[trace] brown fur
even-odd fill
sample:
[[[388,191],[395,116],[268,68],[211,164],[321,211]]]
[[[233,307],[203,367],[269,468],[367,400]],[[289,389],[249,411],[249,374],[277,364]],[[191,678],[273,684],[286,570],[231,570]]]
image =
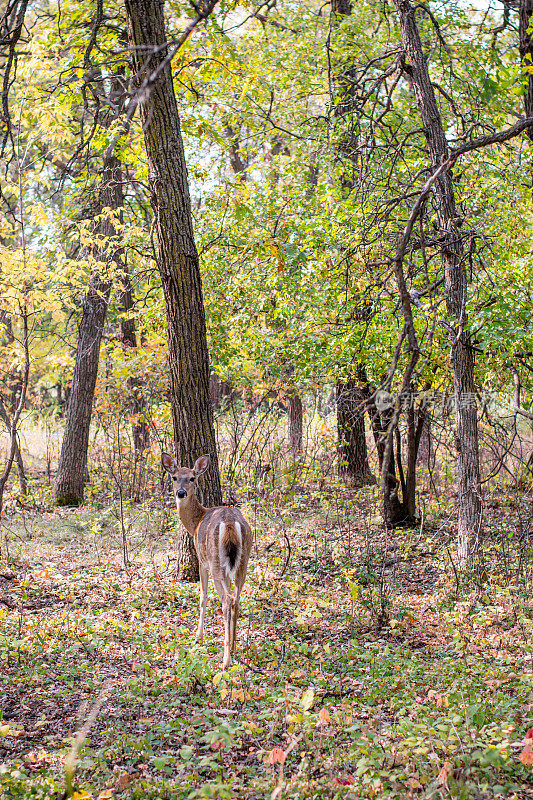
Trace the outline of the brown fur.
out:
[[[246,576],[248,560],[252,549],[253,537],[251,528],[238,508],[220,506],[207,509],[200,504],[195,494],[196,478],[204,473],[209,463],[209,457],[203,456],[197,460],[194,469],[178,468],[171,456],[162,454],[162,465],[171,476],[180,518],[185,527],[193,537],[199,562],[201,591],[200,606],[200,617],[197,636],[201,640],[207,595],[208,573],[212,575],[217,592],[222,602],[225,634],[224,658],[223,665],[225,669],[231,665],[231,654],[235,651],[236,627],[239,611],[239,598]],[[220,561],[219,537],[221,523],[226,524],[221,544],[231,562],[229,550],[235,548],[235,563],[239,562],[233,578],[236,596],[232,599],[230,580]],[[242,541],[240,542],[235,523],[240,523]],[[186,493],[186,497],[178,498],[178,492]]]

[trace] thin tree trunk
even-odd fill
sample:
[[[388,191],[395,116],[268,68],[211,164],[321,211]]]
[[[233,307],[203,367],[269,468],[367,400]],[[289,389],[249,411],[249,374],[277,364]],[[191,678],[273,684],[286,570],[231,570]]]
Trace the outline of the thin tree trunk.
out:
[[[113,220],[109,214],[101,215],[104,209],[116,210],[123,206],[122,172],[121,161],[114,155],[105,155],[98,208],[100,218],[95,227],[95,234],[101,241],[96,250],[96,260],[102,263],[101,273],[97,266],[91,278],[89,289],[84,301],[79,329],[74,370],[59,464],[53,487],[53,494],[56,504],[62,506],[77,506],[82,502],[87,473],[87,453],[94,395],[98,371],[101,342],[112,282],[107,273],[108,264],[117,258],[118,253],[113,241],[117,237]]]
[[[149,444],[149,428],[143,416],[146,405],[143,380],[136,376],[130,376],[127,381],[129,396],[129,410],[133,417],[132,426],[132,434],[136,459],[139,459]],[[121,280],[122,284],[122,289],[119,294],[119,298],[124,314],[120,322],[121,339],[125,348],[135,352],[137,346],[137,337],[134,320],[127,317],[128,313],[134,309],[134,300],[130,274],[125,262]]]
[[[23,495],[27,495],[27,480],[22,453],[21,452],[18,437],[16,437],[14,458],[17,468],[20,488]],[[3,405],[3,404],[0,398],[0,417],[6,426],[8,434],[10,430],[10,418]]]
[[[209,399],[209,368],[205,316],[198,256],[194,238],[189,190],[179,115],[174,90],[170,63],[164,63],[168,53],[163,4],[160,0],[126,0],[129,44],[132,49],[132,60],[138,84],[158,70],[152,89],[141,98],[140,109],[148,164],[152,206],[155,218],[158,242],[158,261],[166,307],[172,414],[178,464],[190,467],[201,454],[211,455],[211,468],[204,478],[203,499],[205,505],[219,505],[222,499],[212,409]],[[180,545],[179,550],[181,577],[198,581],[198,564],[189,542],[187,547]]]
[[[456,446],[458,457],[458,493],[459,503],[458,526],[458,564],[463,569],[476,553],[479,539],[482,517],[478,438],[477,408],[475,403],[474,360],[467,324],[466,305],[467,281],[462,242],[451,174],[446,170],[437,180],[434,187],[442,264],[444,270],[448,319],[453,328],[451,335],[451,364],[453,373],[456,410]],[[432,167],[435,171],[449,154],[448,145],[415,18],[415,9],[409,0],[393,0],[399,19],[410,79],[421,118]]]
[[[288,439],[289,447],[294,457],[297,458],[301,455],[303,448],[303,407],[301,397],[295,393],[291,393],[288,397],[287,419],[288,421]]]
[[[355,488],[376,484],[376,477],[372,474],[368,461],[364,416],[368,397],[366,372],[364,364],[358,364],[357,375],[349,378],[347,383],[337,383],[337,417],[339,472],[347,484]],[[338,116],[353,108],[354,101],[351,74],[353,70],[353,57],[346,57],[336,65],[338,71],[335,80],[338,91],[334,112]],[[352,4],[350,0],[332,0],[331,6],[332,26],[341,23],[343,18],[352,15]],[[339,152],[351,154],[351,136],[338,143]],[[341,177],[342,186],[348,194],[353,187],[353,181],[345,171]]]
[[[17,439],[18,425],[23,408],[25,403],[29,380],[30,367],[28,311],[26,303],[21,313],[22,323],[22,340],[24,355],[21,384],[18,399],[12,410],[12,415],[9,421],[9,443],[7,459],[2,472],[0,474],[0,518],[3,511],[3,499],[5,490],[15,456],[18,444]],[[24,232],[24,226],[22,226],[22,232],[24,259],[26,259],[25,241]]]

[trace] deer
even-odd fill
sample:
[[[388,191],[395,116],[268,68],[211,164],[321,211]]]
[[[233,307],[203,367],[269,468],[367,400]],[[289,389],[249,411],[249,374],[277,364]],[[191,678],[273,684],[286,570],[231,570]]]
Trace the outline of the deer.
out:
[[[235,651],[237,622],[239,614],[239,599],[245,580],[253,539],[251,528],[238,508],[225,506],[204,507],[196,497],[197,479],[205,473],[210,463],[210,455],[199,456],[193,468],[179,467],[171,455],[162,452],[162,466],[171,477],[180,520],[193,539],[199,563],[200,583],[200,611],[196,640],[201,642],[203,638],[203,629],[208,593],[209,571],[222,604],[224,631],[223,670],[230,668]],[[231,580],[235,588],[233,599],[231,595]]]

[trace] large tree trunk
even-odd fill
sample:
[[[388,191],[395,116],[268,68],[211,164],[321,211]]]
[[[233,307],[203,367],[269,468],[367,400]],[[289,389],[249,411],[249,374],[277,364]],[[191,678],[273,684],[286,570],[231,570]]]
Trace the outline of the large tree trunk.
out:
[[[297,458],[301,455],[303,448],[303,407],[301,397],[294,392],[288,396],[287,418],[288,420],[288,439],[289,447],[294,457]]]
[[[447,170],[436,180],[434,188],[442,263],[444,269],[448,320],[453,329],[451,333],[451,364],[453,373],[456,410],[456,446],[458,457],[458,493],[459,503],[458,526],[458,560],[460,567],[464,568],[475,552],[479,539],[482,517],[479,460],[477,410],[475,401],[474,360],[467,324],[465,306],[467,283],[463,248],[451,174]],[[430,78],[417,26],[414,8],[409,0],[394,0],[400,23],[410,79],[421,118],[432,167],[435,171],[448,156],[449,152],[441,117]]]
[[[96,261],[103,263],[101,273],[97,266],[91,278],[89,289],[84,301],[79,329],[74,370],[59,464],[53,488],[53,495],[57,505],[76,506],[82,502],[87,471],[87,454],[93,401],[98,371],[101,341],[112,283],[108,274],[108,265],[118,257],[115,226],[111,214],[101,214],[104,209],[116,210],[123,206],[122,169],[121,163],[116,155],[105,155],[99,200],[96,212],[100,217],[95,227],[95,235],[99,240],[95,254]]]
[[[364,415],[367,403],[368,394],[360,373],[358,377],[352,376],[344,383],[337,383],[337,417],[338,439],[338,454],[339,472],[350,487],[358,488],[367,485],[374,485],[376,480],[369,467],[365,428]]]
[[[166,306],[172,413],[178,464],[190,467],[201,454],[211,455],[211,467],[204,479],[203,502],[208,505],[219,505],[222,499],[212,409],[209,399],[209,369],[206,330],[199,262],[193,232],[192,217],[183,144],[170,63],[163,64],[168,54],[163,7],[161,0],[126,0],[129,42],[132,49],[132,61],[138,84],[158,70],[153,86],[141,99],[140,110],[149,170],[149,182],[158,238],[158,263]],[[198,579],[198,567],[192,548],[180,547],[180,571],[184,579]]]

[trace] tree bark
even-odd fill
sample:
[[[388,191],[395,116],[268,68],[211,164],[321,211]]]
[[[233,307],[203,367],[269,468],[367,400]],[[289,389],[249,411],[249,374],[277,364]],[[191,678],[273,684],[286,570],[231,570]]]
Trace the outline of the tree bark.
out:
[[[363,378],[365,368],[359,367],[359,375],[350,377],[346,382],[337,384],[337,410],[338,454],[339,472],[349,486],[359,488],[365,485],[375,485],[376,479],[369,468],[364,417],[368,396]]]
[[[211,467],[204,480],[203,503],[210,506],[219,505],[222,499],[212,409],[209,399],[209,368],[205,316],[198,256],[194,238],[187,174],[180,122],[170,63],[164,63],[168,52],[162,0],[125,0],[128,23],[128,35],[136,81],[140,85],[145,78],[158,70],[152,89],[139,103],[149,170],[149,183],[158,239],[158,266],[162,283],[166,307],[172,414],[178,464],[190,467],[201,454],[211,455]],[[192,548],[180,547],[180,570],[182,578],[198,580],[198,565]]]
[[[87,472],[87,453],[94,395],[98,371],[101,341],[112,284],[108,271],[110,262],[117,259],[120,248],[116,244],[117,234],[112,216],[104,209],[116,210],[123,207],[122,164],[114,154],[107,154],[104,158],[102,180],[96,212],[100,218],[95,225],[95,235],[100,241],[96,248],[95,259],[102,264],[101,272],[97,266],[91,278],[89,289],[84,301],[79,329],[74,370],[59,464],[53,487],[53,494],[56,504],[62,506],[76,506],[82,503]]]
[[[20,448],[18,437],[15,438],[15,448],[14,459],[17,467],[20,489],[22,494],[26,496],[28,487],[23,458]],[[11,422],[8,414],[0,397],[0,418],[5,425],[9,435]],[[13,414],[16,407],[16,402],[13,405]]]
[[[478,438],[477,408],[475,403],[474,360],[467,324],[466,303],[467,281],[464,259],[464,249],[458,224],[459,220],[450,170],[443,172],[434,184],[434,193],[439,231],[441,257],[444,271],[448,320],[453,329],[451,333],[451,363],[453,374],[456,411],[456,438],[459,511],[458,518],[458,563],[463,569],[475,554],[479,539],[482,517]],[[408,71],[421,119],[432,168],[436,170],[448,156],[449,149],[422,46],[415,16],[415,9],[409,0],[393,0],[399,18]]]
[[[531,72],[533,65],[533,33],[530,29],[530,25],[533,12],[533,0],[520,0],[519,7],[519,48],[522,65],[527,79],[524,89],[524,105],[525,113],[528,118],[533,116],[533,75]],[[526,133],[533,142],[533,128],[529,128]]]
[[[288,397],[287,417],[288,421],[288,440],[289,446],[294,458],[298,458],[301,454],[303,449],[303,407],[301,397],[295,393],[291,393]]]

